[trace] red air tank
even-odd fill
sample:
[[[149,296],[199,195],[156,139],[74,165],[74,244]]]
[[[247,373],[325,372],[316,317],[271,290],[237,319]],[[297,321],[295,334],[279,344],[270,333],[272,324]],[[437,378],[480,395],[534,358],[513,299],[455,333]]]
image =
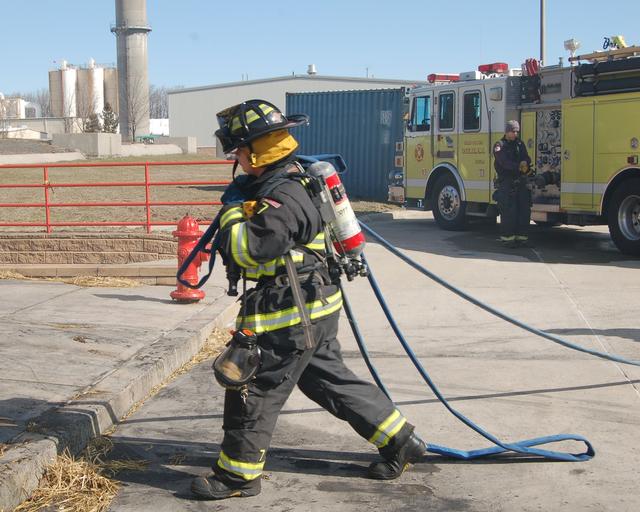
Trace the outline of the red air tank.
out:
[[[329,223],[335,249],[341,256],[356,257],[360,255],[364,248],[366,241],[354,212],[351,206],[344,187],[334,166],[328,162],[318,161],[309,166],[308,171],[312,176],[322,178],[325,184],[328,195],[328,200],[332,202],[335,215],[335,219]]]

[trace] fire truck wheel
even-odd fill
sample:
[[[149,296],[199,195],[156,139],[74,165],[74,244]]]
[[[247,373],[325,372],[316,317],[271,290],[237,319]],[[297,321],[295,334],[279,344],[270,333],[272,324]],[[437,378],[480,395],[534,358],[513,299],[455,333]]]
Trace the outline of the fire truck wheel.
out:
[[[614,192],[609,206],[608,215],[608,222],[610,234],[613,241],[620,251],[625,254],[636,256],[640,256],[640,179],[635,178],[621,183]]]
[[[550,228],[561,225],[560,224],[560,222],[554,221],[544,221],[534,220],[534,223],[538,226],[542,227],[543,228]]]
[[[437,224],[441,229],[454,231],[464,229],[466,224],[466,204],[462,200],[458,184],[453,176],[449,174],[445,174],[438,179],[434,188],[433,203],[433,212],[434,218]]]

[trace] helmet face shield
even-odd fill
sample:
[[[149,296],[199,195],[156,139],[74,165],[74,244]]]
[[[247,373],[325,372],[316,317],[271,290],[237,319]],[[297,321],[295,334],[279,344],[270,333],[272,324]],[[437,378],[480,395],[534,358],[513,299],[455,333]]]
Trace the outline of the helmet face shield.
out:
[[[261,352],[257,342],[257,337],[252,331],[245,329],[235,331],[227,347],[215,360],[213,364],[214,376],[221,386],[227,389],[237,390],[248,384],[255,376],[261,364]]]
[[[288,118],[274,105],[264,100],[255,99],[228,108],[218,113],[217,118],[220,129],[215,132],[216,137],[220,140],[224,152],[227,153],[263,135],[276,130],[290,128],[308,122],[308,117],[304,115],[293,115]]]

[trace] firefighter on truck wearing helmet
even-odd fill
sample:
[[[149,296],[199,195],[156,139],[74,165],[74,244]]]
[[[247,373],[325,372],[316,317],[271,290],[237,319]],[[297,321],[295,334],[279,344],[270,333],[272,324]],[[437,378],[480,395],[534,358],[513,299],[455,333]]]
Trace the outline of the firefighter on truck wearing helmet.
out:
[[[355,431],[378,448],[382,460],[369,465],[368,476],[377,479],[399,478],[409,463],[415,462],[425,453],[425,445],[414,433],[414,428],[387,397],[375,386],[356,377],[343,363],[339,342],[336,338],[342,298],[338,283],[330,278],[326,261],[324,230],[320,214],[299,177],[305,174],[294,154],[298,144],[287,129],[309,122],[305,115],[284,116],[272,103],[261,100],[250,100],[223,110],[218,115],[219,129],[216,133],[225,153],[235,152],[237,163],[246,174],[235,179],[225,193],[228,197],[239,191],[245,203],[232,202],[223,206],[220,225],[221,235],[220,249],[225,263],[239,267],[246,280],[257,282],[256,286],[244,293],[236,327],[248,336],[253,336],[259,349],[260,362],[249,382],[239,387],[226,386],[223,429],[224,434],[218,459],[213,464],[213,473],[194,479],[191,487],[194,494],[203,499],[256,496],[261,490],[261,476],[274,427],[280,411],[296,384],[305,395],[337,417],[348,422]],[[310,321],[312,347],[304,334],[294,295],[300,290]],[[297,287],[292,283],[286,268],[287,254],[295,266]]]
[[[531,161],[524,143],[518,137],[520,127],[518,121],[513,120],[506,122],[505,135],[493,146],[494,164],[497,174],[497,186],[493,197],[498,203],[501,219],[500,224],[501,242],[508,247],[516,247],[528,244],[528,231],[531,213],[531,195],[527,185],[527,178],[531,173]]]

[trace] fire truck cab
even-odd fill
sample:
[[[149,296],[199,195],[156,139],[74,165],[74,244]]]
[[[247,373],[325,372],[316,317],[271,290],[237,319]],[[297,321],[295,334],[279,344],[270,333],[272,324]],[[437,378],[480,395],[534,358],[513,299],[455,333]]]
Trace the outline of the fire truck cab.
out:
[[[521,123],[521,137],[527,147],[537,174],[529,180],[532,193],[532,220],[543,225],[570,224],[579,225],[608,224],[613,241],[622,252],[640,256],[640,122],[640,56],[640,46],[616,52],[600,52],[576,58],[590,61],[576,66],[550,66],[538,69],[535,61],[529,59],[523,69],[511,70],[504,62],[480,66],[478,70],[458,75],[428,75],[429,84],[409,91],[410,112],[405,131],[404,156],[405,199],[407,206],[432,210],[438,226],[448,230],[463,230],[469,217],[495,218],[499,213],[493,198],[495,172],[492,151],[493,145],[503,136],[506,120],[515,119]]]

